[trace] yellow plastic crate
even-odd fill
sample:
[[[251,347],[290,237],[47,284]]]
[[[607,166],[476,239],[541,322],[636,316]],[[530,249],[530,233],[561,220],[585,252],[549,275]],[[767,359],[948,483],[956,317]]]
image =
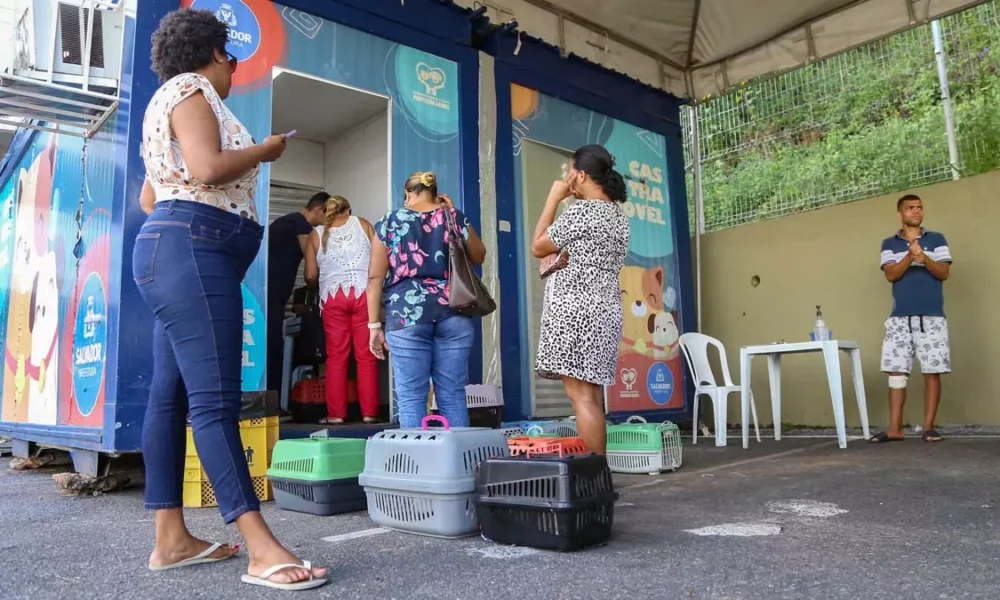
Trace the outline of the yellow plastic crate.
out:
[[[251,477],[265,476],[267,471],[271,464],[273,449],[273,445],[266,452],[265,460],[260,460],[258,452],[251,445],[244,448]],[[193,456],[186,456],[185,461],[185,470],[184,481],[198,481],[207,480],[207,474],[204,470],[197,455]]]
[[[210,482],[206,479],[199,481],[185,481],[183,485],[183,506],[187,508],[205,508],[217,506],[216,496]],[[252,477],[253,486],[259,500],[268,501],[273,499],[271,485],[266,476]]]
[[[270,464],[273,449],[278,440],[279,434],[279,417],[270,417],[244,420],[240,422],[240,434],[251,477],[264,477]],[[207,481],[207,477],[203,469],[194,444],[192,427],[188,426],[187,432],[185,468],[185,482]]]

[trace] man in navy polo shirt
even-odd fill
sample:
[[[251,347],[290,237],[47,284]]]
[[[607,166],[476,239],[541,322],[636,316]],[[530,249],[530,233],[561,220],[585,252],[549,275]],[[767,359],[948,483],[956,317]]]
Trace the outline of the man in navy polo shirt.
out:
[[[881,370],[889,375],[890,420],[888,430],[871,437],[872,444],[904,440],[902,423],[908,376],[911,371],[914,355],[919,361],[925,384],[925,415],[923,441],[936,442],[943,439],[935,429],[935,420],[941,392],[940,375],[951,371],[948,329],[943,306],[943,282],[949,278],[952,257],[944,235],[923,228],[923,203],[917,195],[905,195],[897,202],[897,209],[903,226],[895,235],[884,240],[881,247],[881,267],[887,280],[892,283],[893,310],[885,325],[886,330],[881,357]]]

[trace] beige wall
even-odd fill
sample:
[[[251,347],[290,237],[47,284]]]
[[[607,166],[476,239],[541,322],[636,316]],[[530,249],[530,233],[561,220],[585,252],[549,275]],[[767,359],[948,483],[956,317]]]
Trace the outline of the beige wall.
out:
[[[891,289],[878,267],[880,242],[899,226],[895,205],[899,193],[710,233],[703,238],[703,332],[720,339],[727,347],[732,376],[739,383],[738,348],[743,345],[807,339],[814,320],[815,305],[822,305],[827,324],[837,338],[856,340],[860,343],[871,424],[881,428],[887,417],[885,376],[878,371],[884,321],[891,310]],[[988,229],[1000,220],[1000,171],[964,180],[916,189],[925,202],[925,226],[946,235],[955,261],[945,288],[945,307],[949,320],[954,373],[946,377],[938,424],[1000,425],[1000,302],[1000,246]],[[821,356],[814,354],[783,358],[782,422],[800,425],[833,425],[832,410]],[[762,424],[772,422],[765,359],[755,359],[751,380]],[[922,423],[923,390],[921,378],[911,377],[905,420],[909,423]],[[859,424],[847,357],[840,361],[845,379],[845,401],[848,426]],[[729,406],[730,423],[739,422],[738,401],[734,397]],[[760,276],[759,287],[751,287],[752,276]]]

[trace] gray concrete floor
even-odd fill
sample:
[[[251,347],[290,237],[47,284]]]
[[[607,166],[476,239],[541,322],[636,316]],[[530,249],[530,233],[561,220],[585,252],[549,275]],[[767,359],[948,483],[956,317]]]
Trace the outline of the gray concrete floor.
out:
[[[952,439],[932,446],[916,439],[876,448],[855,440],[843,451],[833,441],[792,439],[755,443],[745,452],[734,439],[727,448],[686,445],[684,469],[674,475],[617,477],[620,498],[611,544],[570,555],[495,546],[476,538],[444,541],[391,532],[326,542],[323,538],[373,529],[365,514],[323,518],[279,511],[270,503],[264,514],[283,540],[301,555],[332,568],[330,586],[292,596],[310,598],[485,599],[489,598],[602,599],[683,598],[710,599],[999,598],[1000,536],[997,531],[1000,502],[1000,439]],[[250,587],[238,582],[246,559],[158,574],[145,570],[153,532],[151,515],[143,511],[138,489],[95,498],[59,497],[49,472],[15,473],[0,464],[0,599],[181,598],[277,598],[289,595]],[[192,530],[206,538],[237,542],[236,529],[223,527],[214,508],[187,512]]]

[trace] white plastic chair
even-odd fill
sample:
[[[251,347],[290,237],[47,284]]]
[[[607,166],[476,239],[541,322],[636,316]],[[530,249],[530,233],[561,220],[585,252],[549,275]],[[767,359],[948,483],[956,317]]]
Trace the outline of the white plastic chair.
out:
[[[732,383],[724,346],[719,340],[700,333],[686,333],[680,336],[679,342],[688,364],[692,376],[695,382],[695,395],[693,403],[694,428],[693,443],[697,443],[699,397],[706,394],[712,401],[715,418],[715,428],[716,446],[725,446],[727,433],[727,403],[730,394],[740,394],[741,386]],[[719,352],[724,384],[720,386],[717,383],[709,361],[708,350],[709,346],[715,347]],[[750,403],[757,442],[761,441],[756,408],[752,392],[750,392]]]

